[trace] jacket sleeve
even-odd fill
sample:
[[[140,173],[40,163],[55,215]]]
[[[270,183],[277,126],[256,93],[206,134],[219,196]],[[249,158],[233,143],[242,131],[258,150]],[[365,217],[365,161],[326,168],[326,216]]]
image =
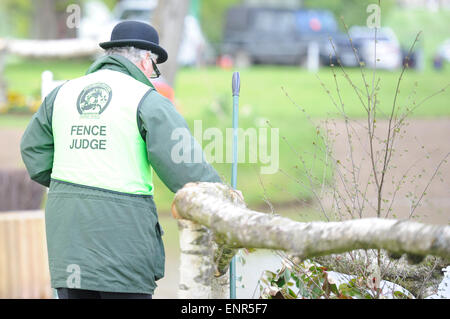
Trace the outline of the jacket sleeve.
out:
[[[172,192],[176,192],[187,183],[200,181],[207,182],[222,182],[217,172],[206,160],[201,147],[192,135],[184,119],[176,110],[172,103],[154,90],[150,90],[143,99],[138,109],[138,125],[141,135],[146,142],[149,161],[151,165],[160,178],[164,183]]]
[[[53,163],[54,147],[52,128],[52,113],[54,101],[60,86],[55,89],[46,97],[38,110],[33,116],[26,129],[22,137],[20,147],[22,159],[26,167],[31,179],[42,185],[49,187]]]

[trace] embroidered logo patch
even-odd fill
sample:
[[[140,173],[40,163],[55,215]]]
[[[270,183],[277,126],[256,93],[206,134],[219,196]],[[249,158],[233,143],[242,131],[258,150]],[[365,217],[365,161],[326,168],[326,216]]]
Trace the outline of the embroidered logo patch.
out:
[[[77,108],[79,112],[83,118],[99,118],[101,113],[103,113],[106,108],[109,104],[111,100],[112,96],[112,90],[107,84],[103,83],[94,83],[84,88],[78,97],[77,102]]]

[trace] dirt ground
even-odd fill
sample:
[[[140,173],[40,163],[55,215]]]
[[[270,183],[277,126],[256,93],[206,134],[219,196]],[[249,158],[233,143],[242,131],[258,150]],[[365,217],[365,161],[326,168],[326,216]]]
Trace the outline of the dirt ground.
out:
[[[21,159],[20,152],[20,140],[22,136],[24,129],[10,129],[0,128],[0,169],[10,169],[23,168],[24,166]]]

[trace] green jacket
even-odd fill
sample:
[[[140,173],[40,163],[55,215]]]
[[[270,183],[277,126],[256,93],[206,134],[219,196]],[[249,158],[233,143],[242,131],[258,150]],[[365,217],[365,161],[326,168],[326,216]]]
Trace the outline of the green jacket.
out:
[[[165,256],[162,238],[162,230],[158,222],[158,215],[152,196],[140,196],[120,193],[52,180],[51,176],[54,150],[52,126],[52,114],[53,104],[58,93],[59,86],[47,96],[38,111],[32,118],[21,140],[21,154],[31,178],[35,181],[50,188],[45,211],[47,243],[52,288],[67,287],[74,269],[79,269],[79,288],[84,289],[114,292],[153,293],[157,285],[155,281],[163,277]],[[149,86],[149,93],[145,95],[141,101],[136,114],[139,131],[146,143],[148,158],[153,169],[168,188],[174,193],[187,183],[196,181],[221,182],[217,172],[205,160],[201,163],[174,163],[171,159],[171,150],[178,141],[171,140],[171,133],[175,128],[189,128],[183,118],[175,109],[171,102],[157,92],[143,73],[130,61],[120,56],[105,56],[96,61],[89,69],[87,74],[103,69],[107,69],[124,73]],[[192,155],[200,147],[191,135]]]

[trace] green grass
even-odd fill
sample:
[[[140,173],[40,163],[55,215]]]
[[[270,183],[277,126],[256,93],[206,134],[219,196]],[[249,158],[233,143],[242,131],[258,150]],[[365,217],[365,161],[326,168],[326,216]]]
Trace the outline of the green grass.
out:
[[[16,58],[11,58],[7,64],[5,71],[5,77],[7,80],[9,90],[19,92],[26,95],[32,96],[36,96],[40,95],[40,91],[41,75],[43,71],[49,70],[53,72],[55,79],[70,79],[84,75],[90,63],[88,60],[79,60],[75,59],[69,60],[30,60],[26,61]]]
[[[179,253],[179,234],[177,230],[178,228],[177,224],[177,220],[167,214],[163,214],[163,215],[159,217],[159,222],[164,231],[164,235],[162,237],[166,251],[166,254],[175,253]]]
[[[323,68],[316,76],[303,69],[292,67],[261,66],[241,70],[240,125],[244,129],[254,127],[267,127],[265,120],[270,120],[270,126],[278,128],[280,133],[279,150],[280,168],[284,171],[270,175],[263,175],[259,173],[260,164],[239,164],[238,188],[243,190],[245,196],[250,205],[259,205],[262,201],[265,187],[267,197],[274,202],[291,201],[296,198],[304,199],[311,196],[311,191],[300,183],[306,181],[305,170],[297,155],[303,154],[307,168],[320,178],[323,173],[323,167],[315,157],[320,158],[321,153],[313,143],[320,146],[314,126],[307,120],[306,113],[314,119],[337,116],[337,111],[330,99],[330,95],[337,101],[338,99],[332,73],[329,68]],[[176,84],[176,92],[177,104],[192,130],[194,120],[202,120],[203,130],[209,127],[218,127],[223,133],[227,127],[231,127],[231,78],[232,72],[213,67],[202,69],[183,69],[179,71]],[[83,75],[90,61],[31,61],[27,62],[17,61],[6,66],[6,76],[10,89],[29,95],[39,93],[40,73],[47,69],[54,71],[56,79],[68,79]],[[449,83],[449,72],[448,68],[442,72],[427,71],[423,72],[407,71],[403,79],[398,100],[398,106],[403,108],[412,103],[407,97],[416,90],[415,100],[419,101],[435,92]],[[381,118],[391,110],[397,80],[400,72],[377,71],[375,82],[380,78],[379,105]],[[437,117],[450,115],[449,101],[450,94],[446,91],[423,104],[413,115],[417,117]],[[352,117],[365,117],[365,112],[352,88],[339,70],[336,69],[338,82],[347,113]],[[173,196],[156,177],[155,184],[157,205],[161,211],[168,211]],[[0,127],[25,127],[29,118],[21,116],[0,115]],[[213,164],[226,182],[230,181],[231,164]],[[360,89],[364,90],[359,69],[349,69],[348,75]],[[372,70],[365,70],[367,81],[372,83]],[[321,86],[321,80],[330,91],[328,95]],[[291,178],[285,176],[284,172],[288,173]]]
[[[294,115],[297,119],[300,113],[298,108],[291,103],[285,92],[312,117],[323,117],[337,113],[329,97],[321,86],[320,80],[327,86],[336,100],[337,98],[333,76],[330,68],[323,68],[316,76],[302,69],[293,67],[278,67],[264,66],[244,70],[240,72],[241,80],[241,88],[240,103],[242,107],[249,107],[252,112],[249,116],[261,115],[284,119]],[[226,103],[228,107],[231,103],[230,90],[230,83],[231,73],[214,68],[199,70],[185,70],[180,73],[177,82],[177,95],[180,100],[182,108],[186,110],[186,115],[197,119],[206,108],[210,107],[214,103]],[[400,104],[406,102],[408,96],[414,88],[414,83],[417,82],[417,96],[423,98],[432,94],[450,82],[449,77],[450,73],[448,69],[443,72],[427,71],[422,73],[408,70],[405,74],[401,85]],[[381,101],[380,110],[386,113],[391,109],[396,85],[400,71],[392,72],[377,70],[375,80],[380,79],[380,85],[379,100]],[[348,115],[352,117],[365,117],[365,111],[359,102],[352,88],[340,70],[336,70],[337,78]],[[432,101],[416,111],[414,116],[435,116],[450,115],[450,110],[447,102],[449,95],[447,93],[436,97]],[[364,89],[360,69],[348,69],[348,73],[351,79],[360,89]],[[372,70],[365,70],[366,79],[370,86],[372,82]]]
[[[31,115],[19,115],[5,114],[1,114],[0,117],[0,128],[25,128],[29,121],[30,121]]]
[[[323,68],[316,76],[303,69],[294,67],[263,66],[241,70],[241,88],[240,105],[250,113],[242,116],[253,117],[257,115],[282,117],[297,116],[300,112],[287,98],[286,93],[313,117],[323,117],[337,112],[321,85],[320,80],[329,88],[333,96],[337,98],[332,74],[330,68]],[[229,116],[231,100],[230,91],[231,72],[214,67],[202,69],[180,69],[176,84],[176,98],[187,120],[199,119],[203,115],[205,110],[211,109],[213,105],[221,105],[225,114]],[[52,70],[56,79],[70,79],[83,75],[91,61],[82,60],[60,61],[23,61],[17,60],[7,65],[5,75],[10,90],[27,95],[39,95],[41,73],[46,70]],[[400,102],[406,102],[417,81],[417,96],[423,98],[432,94],[449,83],[450,70],[448,65],[442,73],[431,70],[420,72],[410,70],[405,73],[401,87]],[[380,92],[381,110],[387,113],[391,109],[396,84],[400,71],[392,72],[377,70],[376,80],[380,79]],[[355,117],[364,117],[365,113],[352,88],[337,68],[338,80],[348,115]],[[441,116],[450,114],[450,110],[447,103],[448,93],[437,96],[415,112],[413,116]],[[364,88],[359,69],[349,69],[348,74],[358,87]],[[365,70],[367,82],[372,83],[372,70]]]

